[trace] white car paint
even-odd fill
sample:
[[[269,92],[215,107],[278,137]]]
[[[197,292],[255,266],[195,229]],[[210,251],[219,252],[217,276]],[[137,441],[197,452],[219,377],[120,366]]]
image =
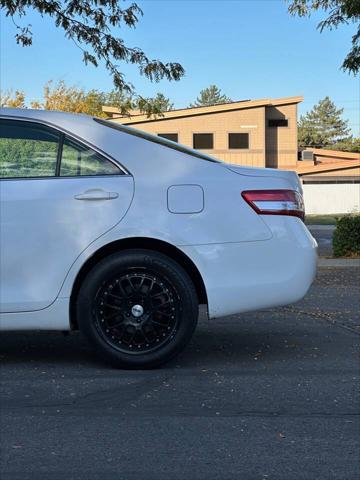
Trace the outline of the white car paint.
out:
[[[199,158],[199,153],[147,134],[141,135],[126,127],[119,131],[99,123],[91,117],[50,111],[0,109],[0,118],[9,118],[46,124],[97,149],[119,164],[125,173],[119,176],[25,179],[0,179],[0,227],[1,245],[0,268],[0,328],[4,330],[29,329],[70,330],[70,298],[76,277],[84,263],[101,248],[117,240],[142,237],[166,242],[181,250],[196,266],[203,280],[207,294],[209,317],[216,317],[291,303],[303,297],[314,279],[317,259],[317,244],[300,218],[281,215],[259,215],[242,199],[241,192],[247,190],[286,189],[302,191],[296,173],[269,169],[252,169]],[[79,201],[74,197],[90,190],[101,198],[90,201]],[[115,198],[103,199],[100,192],[111,192]]]

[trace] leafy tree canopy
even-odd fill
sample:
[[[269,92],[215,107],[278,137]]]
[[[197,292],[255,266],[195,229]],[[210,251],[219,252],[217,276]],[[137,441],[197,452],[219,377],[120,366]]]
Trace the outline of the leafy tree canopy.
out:
[[[1,93],[0,98],[0,107],[19,108],[25,108],[25,93],[22,91],[17,90],[14,92],[10,90],[4,93]]]
[[[233,101],[220,91],[222,90],[215,85],[210,85],[210,86],[200,91],[199,95],[194,103],[190,104],[190,107],[206,106],[229,102]]]
[[[165,97],[163,93],[158,93],[154,98],[139,99],[136,105],[140,111],[148,115],[148,116],[153,115],[157,116],[157,115],[161,116],[161,113],[164,112],[169,111],[174,109],[174,105],[169,98]]]
[[[325,28],[335,29],[344,24],[348,24],[352,23],[357,24],[357,29],[352,38],[352,48],[344,60],[342,66],[343,70],[355,74],[359,73],[360,65],[360,0],[286,0],[291,3],[288,8],[290,13],[301,17],[310,16],[312,12],[322,9],[329,15],[317,25],[321,33]]]
[[[316,104],[311,111],[300,117],[298,128],[298,136],[299,146],[305,147],[306,146],[323,148],[321,147],[332,146],[339,142],[343,142],[349,139],[350,135],[350,130],[348,127],[348,121],[343,120],[341,116],[344,109],[338,109],[328,96]]]
[[[338,151],[349,152],[360,153],[360,137],[348,137],[350,138],[335,143],[335,144],[324,147],[326,149],[336,150]]]
[[[94,89],[87,91],[80,87],[74,86],[69,86],[62,80],[56,83],[50,81],[45,84],[43,92],[43,99],[30,102],[30,107],[37,109],[55,110],[78,113],[82,113],[94,116],[102,117],[106,117],[102,110],[102,106],[110,106],[118,108],[121,114],[127,114],[132,110],[137,110],[148,115],[160,115],[165,111],[173,109],[173,103],[161,93],[152,98],[150,97],[145,99],[117,90],[113,90],[109,92],[103,92]],[[1,106],[12,108],[27,108],[25,91],[8,91],[1,95]]]
[[[135,92],[133,85],[127,81],[118,64],[122,62],[136,65],[142,75],[153,81],[157,82],[162,79],[173,80],[178,80],[184,75],[185,71],[179,63],[171,62],[165,63],[157,59],[150,59],[141,48],[127,46],[123,39],[112,34],[112,29],[126,26],[134,29],[143,13],[137,3],[132,3],[124,9],[123,5],[127,0],[120,1],[114,0],[0,0],[0,7],[5,13],[6,17],[11,17],[17,28],[18,32],[15,37],[17,43],[23,46],[32,46],[33,35],[31,25],[18,24],[30,10],[36,11],[43,16],[48,16],[53,20],[56,27],[62,29],[66,37],[74,42],[82,50],[84,63],[96,66],[102,61],[113,78],[115,89],[129,95],[134,96]]]

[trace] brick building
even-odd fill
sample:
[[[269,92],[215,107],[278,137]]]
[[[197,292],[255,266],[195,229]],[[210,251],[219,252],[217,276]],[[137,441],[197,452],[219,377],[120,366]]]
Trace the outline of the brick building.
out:
[[[181,109],[165,112],[162,117],[149,117],[136,111],[130,116],[121,116],[116,108],[103,106],[103,110],[113,121],[155,134],[205,152],[230,163],[258,167],[287,168],[297,169],[297,105],[304,99],[300,96],[275,99],[247,100],[210,106]]]

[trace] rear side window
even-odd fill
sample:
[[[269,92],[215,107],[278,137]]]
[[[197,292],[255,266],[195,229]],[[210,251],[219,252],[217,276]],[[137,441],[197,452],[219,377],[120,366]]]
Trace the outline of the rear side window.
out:
[[[34,123],[14,120],[0,120],[0,178],[11,178],[50,177],[55,176],[57,159],[59,148],[60,135],[52,129],[45,126]]]
[[[67,137],[65,137],[62,149],[62,153],[60,171],[60,176],[85,176],[108,175],[116,175],[122,173],[120,169],[113,163],[85,145],[83,145]]]

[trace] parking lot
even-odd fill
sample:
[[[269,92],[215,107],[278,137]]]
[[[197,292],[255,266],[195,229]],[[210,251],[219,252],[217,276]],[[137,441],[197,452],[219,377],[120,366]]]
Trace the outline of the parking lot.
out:
[[[209,322],[202,316],[193,341],[179,358],[161,369],[150,371],[117,371],[96,360],[78,333],[66,337],[56,333],[2,334],[1,339],[1,479],[91,480],[144,479],[308,479],[357,479],[359,462],[359,370],[358,355],[360,326],[358,286],[360,282],[359,268],[320,268],[316,282],[304,300],[293,306],[220,319]]]

